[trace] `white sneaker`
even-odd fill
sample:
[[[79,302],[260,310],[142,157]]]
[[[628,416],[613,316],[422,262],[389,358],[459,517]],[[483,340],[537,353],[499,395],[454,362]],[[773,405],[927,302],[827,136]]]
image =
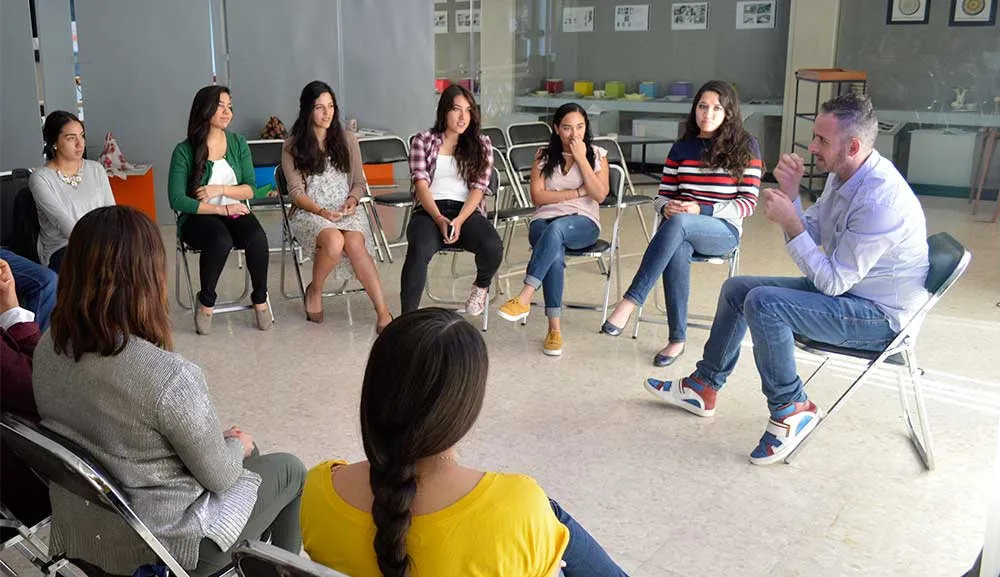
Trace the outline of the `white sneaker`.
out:
[[[488,289],[473,285],[472,289],[465,305],[465,311],[467,315],[477,316],[483,313],[487,304],[488,294]]]

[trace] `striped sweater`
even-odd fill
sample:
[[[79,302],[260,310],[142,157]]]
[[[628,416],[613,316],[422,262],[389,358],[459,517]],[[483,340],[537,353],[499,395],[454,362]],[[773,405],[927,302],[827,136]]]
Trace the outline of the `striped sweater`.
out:
[[[723,169],[706,167],[702,159],[703,150],[711,143],[709,139],[693,138],[679,141],[672,146],[664,165],[659,192],[654,204],[658,215],[662,218],[663,207],[670,200],[694,201],[700,204],[701,214],[725,220],[742,233],[742,219],[752,215],[756,206],[763,168],[758,142],[751,136],[752,158],[750,165],[744,170],[743,178],[738,181]]]

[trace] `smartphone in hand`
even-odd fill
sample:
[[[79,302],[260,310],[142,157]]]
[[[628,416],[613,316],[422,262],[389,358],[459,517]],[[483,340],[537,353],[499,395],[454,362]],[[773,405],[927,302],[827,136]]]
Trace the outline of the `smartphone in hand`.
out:
[[[447,240],[452,241],[450,240],[454,240],[455,236],[455,227],[453,223],[449,223],[448,226],[448,236]]]

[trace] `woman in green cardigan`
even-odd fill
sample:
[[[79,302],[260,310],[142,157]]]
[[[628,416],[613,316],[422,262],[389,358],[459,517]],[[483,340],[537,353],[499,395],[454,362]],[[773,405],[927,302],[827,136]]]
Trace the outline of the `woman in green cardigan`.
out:
[[[228,88],[221,86],[206,86],[198,91],[193,100],[188,122],[187,139],[178,144],[173,151],[169,175],[168,192],[171,208],[179,213],[178,222],[181,239],[188,245],[200,251],[200,287],[195,308],[196,331],[202,335],[210,333],[217,284],[230,252],[235,248],[244,250],[252,285],[251,298],[258,328],[265,331],[271,327],[272,319],[267,300],[267,283],[269,248],[265,232],[244,201],[254,196],[255,180],[249,148],[243,136],[225,131],[232,118],[232,104]]]

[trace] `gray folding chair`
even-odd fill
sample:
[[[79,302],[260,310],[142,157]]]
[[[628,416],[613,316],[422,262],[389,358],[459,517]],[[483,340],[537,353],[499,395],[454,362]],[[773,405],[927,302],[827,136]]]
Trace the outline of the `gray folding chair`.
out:
[[[727,279],[737,275],[739,268],[739,256],[740,248],[738,244],[729,254],[719,256],[705,255],[698,253],[692,254],[691,263],[706,263],[716,265],[728,265],[728,274]],[[645,322],[664,325],[668,325],[667,317],[649,317],[643,315],[644,305],[638,308],[635,318],[632,339],[638,339],[640,323]],[[710,330],[714,317],[694,314],[688,314],[688,327]],[[665,307],[659,310],[665,315],[666,311]],[[659,308],[659,302],[656,307]]]
[[[607,157],[609,164],[615,164],[621,166],[625,172],[627,193],[623,199],[623,207],[627,208],[634,207],[647,242],[651,241],[651,234],[642,211],[642,206],[653,203],[654,198],[650,196],[637,194],[633,185],[625,158],[617,140],[604,137],[597,137],[592,140],[592,144],[603,148],[608,151]]]
[[[391,248],[406,245],[406,231],[414,201],[407,176],[405,191],[398,183],[387,187],[377,185],[373,187],[366,182],[366,192],[371,202],[364,205],[369,208],[375,225],[378,240],[385,250],[385,255],[389,262],[393,262]],[[398,164],[404,164],[409,175],[409,148],[406,141],[397,136],[382,136],[358,139],[363,164],[391,164],[394,168]],[[396,238],[389,241],[377,211],[377,205],[403,209],[404,213],[400,226],[400,233]],[[391,192],[382,192],[377,195],[372,194],[373,189],[390,188]]]
[[[4,414],[0,419],[0,438],[5,445],[22,459],[37,474],[50,485],[54,484],[97,506],[118,516],[144,543],[169,570],[176,577],[189,577],[183,568],[132,509],[127,498],[117,487],[117,482],[90,455],[70,441],[53,432],[11,414]]]
[[[506,133],[501,128],[492,126],[490,127],[482,127],[480,132],[490,138],[493,148],[502,152],[505,152],[510,145],[509,141],[507,140]]]
[[[233,551],[232,557],[235,569],[239,577],[347,577],[346,575],[298,555],[260,541],[245,541]]]
[[[16,551],[29,561],[34,566],[45,575],[53,575],[67,563],[63,555],[51,556],[48,545],[39,537],[39,533],[47,530],[51,522],[51,517],[47,517],[29,528],[13,515],[6,507],[0,506],[0,554],[9,551]],[[0,557],[0,573],[9,577],[18,577],[17,572],[6,562]]]
[[[971,261],[971,254],[962,244],[946,233],[938,233],[928,238],[930,268],[924,285],[931,296],[907,325],[902,328],[888,345],[882,351],[867,351],[823,343],[795,334],[796,345],[804,350],[825,357],[805,382],[804,387],[825,367],[830,358],[845,357],[869,361],[868,365],[821,418],[814,428],[784,460],[788,464],[801,452],[807,443],[827,421],[874,371],[883,363],[897,367],[897,381],[904,419],[911,442],[927,470],[933,470],[935,464],[930,429],[920,385],[921,371],[917,364],[915,348],[920,328],[928,313],[963,274]],[[903,377],[904,370],[908,374],[912,384],[914,401],[920,423],[921,435],[917,433],[911,414]]]
[[[508,146],[514,146],[524,144],[541,144],[548,143],[551,137],[552,129],[548,123],[540,121],[520,123],[510,124],[506,130]]]

